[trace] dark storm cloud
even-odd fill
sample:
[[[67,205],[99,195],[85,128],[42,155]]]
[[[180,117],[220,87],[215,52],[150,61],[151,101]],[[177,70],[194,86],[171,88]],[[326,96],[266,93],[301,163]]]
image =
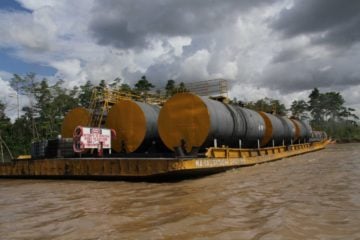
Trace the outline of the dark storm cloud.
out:
[[[213,0],[209,1],[199,0],[183,0],[179,1],[167,0],[137,0],[133,1],[129,0],[98,0],[96,6],[93,10],[93,17],[90,25],[90,29],[100,44],[107,45],[112,45],[119,48],[146,47],[148,38],[162,36],[188,36],[201,34],[205,34],[234,23],[241,12],[245,11],[262,4],[274,2],[276,0],[245,0],[241,1],[235,0]]]
[[[283,50],[273,57],[273,63],[278,63],[291,61],[296,60],[300,55],[301,57],[301,51],[300,49],[288,48],[290,49],[285,49]]]
[[[354,58],[356,59],[360,56],[353,56],[345,55],[336,60],[326,59],[319,60],[319,59],[312,60],[305,57],[296,59],[296,60],[289,62],[284,62],[271,64],[264,72],[261,81],[264,86],[271,89],[278,90],[283,93],[289,93],[312,89],[316,87],[319,88],[324,88],[343,89],[359,85],[360,83],[360,71],[357,66],[353,64]]]
[[[283,33],[285,37],[293,37],[302,34],[313,34],[312,39],[314,43],[322,43],[340,46],[344,46],[360,41],[360,1],[356,0],[348,0],[344,1],[338,0],[304,0],[302,1],[296,1],[293,7],[289,9],[285,9],[281,11],[277,19],[273,21],[270,25],[273,29],[277,30]]]

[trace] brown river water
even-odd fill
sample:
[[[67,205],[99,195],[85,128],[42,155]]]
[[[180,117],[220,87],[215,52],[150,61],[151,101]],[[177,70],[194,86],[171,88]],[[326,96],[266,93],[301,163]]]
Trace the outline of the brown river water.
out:
[[[335,144],[324,150],[278,161],[229,171],[201,178],[168,183],[124,182],[52,180],[18,180],[0,179],[0,239],[360,239],[360,144]]]

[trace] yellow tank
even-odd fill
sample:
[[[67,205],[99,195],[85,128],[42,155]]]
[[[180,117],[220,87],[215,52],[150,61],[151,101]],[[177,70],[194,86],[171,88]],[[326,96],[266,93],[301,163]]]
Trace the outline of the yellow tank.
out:
[[[200,147],[207,140],[210,130],[210,118],[207,106],[202,98],[196,95],[189,93],[179,93],[172,97],[165,103],[160,112],[158,122],[159,136],[168,149],[175,151],[174,147],[183,147],[186,151],[190,152],[193,147]]]
[[[263,139],[262,137],[260,145],[263,146],[267,145],[271,140],[272,138],[273,131],[273,127],[271,121],[269,117],[265,112],[259,111],[258,112],[261,116],[263,119],[265,123],[265,129]]]
[[[63,138],[71,138],[73,137],[73,133],[75,128],[80,125],[82,126],[86,126],[90,121],[91,116],[89,111],[86,109],[82,107],[78,107],[69,111],[66,115],[63,121],[61,129],[61,134]]]
[[[151,146],[160,145],[160,142],[157,131],[157,120],[160,107],[144,103],[131,100],[119,100],[116,104],[111,107],[107,116],[106,123],[106,127],[116,131],[116,138],[112,142],[112,147],[115,151],[128,153],[144,151],[145,153]]]

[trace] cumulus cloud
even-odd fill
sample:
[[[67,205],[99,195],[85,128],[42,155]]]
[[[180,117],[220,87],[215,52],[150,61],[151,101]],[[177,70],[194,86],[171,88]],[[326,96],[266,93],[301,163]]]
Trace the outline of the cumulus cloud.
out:
[[[25,48],[34,51],[38,51],[43,52],[51,49],[48,43],[54,39],[53,33],[53,29],[48,25],[42,24],[45,18],[44,16],[34,15],[27,13],[6,12],[0,11],[0,29],[1,33],[0,46],[5,47],[10,47]],[[20,23],[22,24],[15,24]]]
[[[0,101],[4,104],[5,104],[6,109],[5,110],[6,115],[10,117],[13,121],[17,116],[18,105],[17,102],[16,93],[11,87],[9,83],[9,79],[13,76],[11,74],[3,71],[0,71],[0,82],[1,96]],[[22,101],[18,104],[22,104],[24,99],[22,97]]]
[[[358,85],[360,84],[360,70],[354,63],[360,59],[360,45],[350,51],[343,53],[335,58],[327,57],[315,58],[311,56],[303,56],[299,55],[296,59],[287,59],[287,61],[277,61],[266,68],[263,75],[263,83],[271,89],[277,89],[283,92],[293,92],[310,89],[315,87],[322,88],[329,87],[338,90]],[[280,56],[287,56],[286,55],[277,55]]]
[[[162,0],[147,1],[143,0],[130,1],[120,0],[69,0],[57,1],[17,0],[27,11],[0,11],[0,48],[11,49],[14,56],[26,62],[33,62],[56,69],[55,77],[64,79],[66,86],[71,87],[89,80],[96,84],[102,79],[110,81],[118,76],[131,85],[143,75],[158,86],[164,86],[169,78],[177,81],[190,82],[216,78],[225,78],[231,80],[230,96],[245,100],[254,100],[264,97],[278,98],[288,104],[294,99],[305,98],[314,87],[330,91],[341,91],[352,106],[360,101],[359,96],[360,75],[357,65],[360,59],[359,29],[359,3],[352,1],[341,2],[333,0],[303,1],[281,0],[235,0],[213,1],[191,0],[178,1]]]
[[[316,1],[295,1],[294,5],[289,9],[282,10],[277,19],[272,22],[271,26],[275,29],[282,32],[287,37],[292,37],[301,34],[308,34],[312,36],[315,43],[323,43],[343,46],[347,46],[357,42],[360,40],[360,2],[356,0],[341,1],[335,0],[318,0]]]
[[[360,27],[360,5],[359,1],[350,1],[342,2],[334,0],[321,0],[317,1],[295,1],[289,6],[284,8],[275,16],[269,21],[268,26],[272,29],[284,46],[277,49],[278,50],[273,56],[272,62],[266,66],[261,77],[261,81],[265,87],[274,90],[278,90],[285,94],[290,94],[311,89],[317,87],[325,91],[339,91],[344,94],[347,102],[353,106],[360,101],[359,97],[360,75],[359,69],[355,63],[360,61],[360,34],[358,30]]]
[[[151,43],[151,39],[155,37],[190,36],[209,33],[228,26],[229,23],[235,22],[239,15],[241,13],[262,4],[274,2],[274,0],[251,0],[239,1],[235,0],[206,2],[201,0],[184,0],[186,1],[157,0],[151,1],[143,0],[133,1],[103,0],[97,2],[93,10],[93,18],[90,27],[100,44],[111,45],[124,49],[138,47],[143,48]]]

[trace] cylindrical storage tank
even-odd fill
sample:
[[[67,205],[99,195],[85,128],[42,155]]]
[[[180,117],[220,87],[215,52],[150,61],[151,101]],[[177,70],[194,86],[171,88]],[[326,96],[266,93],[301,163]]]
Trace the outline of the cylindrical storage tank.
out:
[[[106,127],[110,129],[114,129],[116,133],[116,138],[112,140],[112,147],[115,151],[120,152],[132,153],[135,152],[145,152],[152,148],[155,150],[161,149],[162,144],[160,139],[159,139],[157,127],[157,121],[160,108],[159,106],[144,103],[131,100],[119,100],[116,104],[112,106],[108,113],[106,121]]]
[[[259,143],[260,146],[266,145],[263,143],[261,143],[264,136],[265,130],[265,123],[263,118],[258,112],[238,106],[234,105],[227,105],[233,114],[234,124],[234,130],[233,137],[235,141],[238,140],[238,146],[235,145],[234,147],[239,147],[240,143],[239,141],[241,140],[241,146],[248,147],[257,147]]]
[[[296,128],[294,143],[304,142],[303,141],[305,140],[308,133],[308,130],[304,124],[300,121],[296,119],[291,119],[291,120],[295,125],[295,130]]]
[[[312,141],[319,141],[323,139],[323,132],[319,131],[312,131],[312,133],[311,137]]]
[[[175,95],[166,102],[160,111],[158,123],[159,134],[163,142],[169,149],[174,151],[178,146],[189,152],[195,149],[201,149],[216,145],[232,145],[234,141],[238,142],[238,139],[234,140],[233,136],[234,124],[233,117],[227,106],[223,103],[190,93],[180,93]]]
[[[277,116],[281,121],[284,127],[284,143],[287,144],[291,144],[292,140],[293,142],[295,138],[296,129],[295,125],[291,120],[286,117],[281,116]]]
[[[308,122],[308,121],[301,120],[301,122],[305,128],[306,130],[306,132],[304,140],[307,142],[308,142],[312,134],[312,129],[309,123]]]
[[[61,129],[61,134],[63,138],[71,138],[73,137],[73,133],[76,127],[80,125],[85,126],[89,124],[91,116],[89,111],[86,109],[82,107],[78,107],[69,111],[66,115],[63,121]]]
[[[285,130],[284,126],[282,122],[277,116],[267,113],[263,112],[259,112],[262,117],[264,118],[265,124],[265,135],[262,142],[263,144],[274,145],[282,145],[284,141]]]

